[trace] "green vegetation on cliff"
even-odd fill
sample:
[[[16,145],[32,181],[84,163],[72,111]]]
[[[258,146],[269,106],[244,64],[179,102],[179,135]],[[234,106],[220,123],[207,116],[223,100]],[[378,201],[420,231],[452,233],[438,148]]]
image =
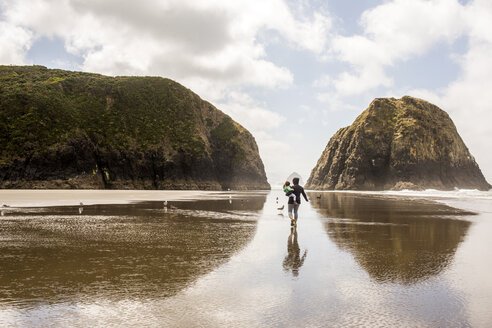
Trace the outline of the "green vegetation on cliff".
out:
[[[0,187],[121,188],[156,188],[160,189],[187,188],[219,189],[224,188],[269,188],[262,163],[254,139],[251,134],[227,116],[192,92],[174,81],[158,77],[111,77],[95,74],[48,69],[41,66],[0,66]],[[231,159],[225,165],[217,155],[216,148],[220,148],[222,154]],[[248,161],[244,160],[245,154],[250,154]]]

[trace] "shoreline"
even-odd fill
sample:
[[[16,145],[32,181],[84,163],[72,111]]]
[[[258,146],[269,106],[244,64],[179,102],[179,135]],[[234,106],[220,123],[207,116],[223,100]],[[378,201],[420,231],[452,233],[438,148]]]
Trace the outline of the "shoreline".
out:
[[[86,205],[123,204],[146,201],[190,201],[202,199],[224,199],[238,193],[245,196],[249,193],[266,193],[271,192],[264,190],[253,190],[245,191],[241,190],[221,191],[187,190],[141,190],[73,189],[69,190],[63,189],[0,189],[0,209],[33,207],[70,206],[79,206],[81,202]],[[485,192],[476,190],[465,190],[443,191],[436,190],[414,191],[407,190],[399,191],[367,191],[345,190],[305,190],[310,194],[336,193],[344,193],[390,197],[399,197],[409,199],[425,199],[467,210],[471,210],[480,202],[478,211],[492,213],[492,191]],[[466,202],[473,199],[474,206]],[[273,187],[271,191],[280,191]],[[9,205],[4,208],[2,204]]]
[[[226,198],[239,191],[214,191],[192,190],[88,190],[66,190],[62,189],[58,190],[20,189],[0,189],[0,206],[9,205],[3,209],[11,208],[34,207],[69,206],[79,206],[81,201],[85,205],[124,204],[145,201],[173,201],[194,200],[206,198],[212,199],[217,198]],[[240,191],[243,193],[248,193],[248,191]]]
[[[481,191],[474,189],[459,189],[451,191],[446,191],[430,189],[419,191],[407,190],[395,191],[391,190],[375,191],[351,190],[306,190],[304,191],[311,193],[344,193],[368,195],[393,196],[416,198],[424,198],[424,197],[432,199],[465,199],[470,198],[475,199],[492,200],[492,190],[486,191]]]

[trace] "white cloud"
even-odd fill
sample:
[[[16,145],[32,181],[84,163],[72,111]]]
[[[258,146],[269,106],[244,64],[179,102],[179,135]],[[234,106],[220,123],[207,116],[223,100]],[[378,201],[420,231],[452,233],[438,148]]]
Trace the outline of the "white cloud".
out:
[[[490,91],[492,84],[492,63],[489,58],[492,58],[492,43],[473,46],[464,58],[463,68],[464,74],[461,78],[451,84],[442,97],[442,101],[445,107],[449,109],[456,125],[463,138],[480,165],[483,172],[491,183],[492,179],[492,154],[490,151],[490,145],[492,134],[492,127],[490,123],[492,120],[492,95]]]
[[[490,91],[492,84],[492,37],[492,5],[491,1],[476,0],[467,7],[463,14],[466,19],[468,41],[469,47],[466,53],[458,59],[462,72],[458,79],[450,83],[448,87],[442,90],[433,91],[427,90],[415,90],[412,94],[432,102],[448,112],[456,125],[460,134],[471,151],[488,181],[492,182],[492,154],[490,150],[490,139],[492,135],[492,95]]]
[[[443,109],[444,109],[442,99],[439,94],[433,91],[425,89],[402,89],[404,90],[394,91],[390,90],[386,92],[386,97],[395,97],[399,98],[407,95],[425,100]]]
[[[393,83],[392,79],[386,75],[382,66],[375,64],[369,64],[359,68],[356,74],[352,73],[344,72],[339,75],[337,79],[333,82],[336,90],[342,96],[359,95],[378,86],[390,87]]]
[[[311,112],[312,110],[311,106],[307,105],[301,105],[300,108],[302,110],[305,112]]]
[[[335,92],[330,91],[328,92],[321,92],[316,94],[316,99],[321,103],[325,104],[325,113],[337,111],[360,111],[362,107],[358,107],[349,102],[344,100],[339,94]]]
[[[319,54],[324,51],[327,40],[327,32],[331,26],[330,18],[317,13],[307,16],[296,15],[283,0],[265,1],[227,1],[211,0],[207,1],[179,0],[160,1],[154,0],[141,2],[108,0],[104,1],[86,0],[40,0],[24,1],[4,0],[4,19],[10,27],[32,32],[36,37],[60,37],[65,41],[66,49],[71,53],[83,57],[83,70],[112,75],[160,75],[172,78],[198,91],[214,90],[211,95],[215,99],[227,93],[230,86],[250,85],[271,88],[285,87],[292,83],[293,77],[290,71],[267,60],[264,45],[257,40],[263,31],[275,31],[292,46]],[[20,58],[25,54],[31,44],[20,38],[21,49]],[[5,48],[6,41],[0,40],[0,48]],[[200,94],[207,98],[208,94]]]
[[[330,75],[324,74],[312,83],[312,86],[315,88],[326,88],[332,86],[333,81]]]
[[[462,74],[457,80],[450,83],[448,87],[440,90],[413,89],[396,92],[389,92],[392,96],[396,94],[402,95],[406,94],[424,99],[435,104],[449,113],[461,136],[475,158],[485,176],[490,183],[492,179],[492,154],[490,150],[490,139],[492,135],[492,95],[489,90],[492,83],[492,63],[489,58],[492,58],[492,42],[488,41],[487,37],[480,40],[474,39],[467,53],[460,59]],[[481,15],[491,15],[492,9],[488,12],[484,11]],[[481,18],[474,16],[477,20]]]
[[[233,91],[229,93],[225,102],[216,104],[218,105],[216,106],[229,115],[235,120],[241,123],[247,129],[254,133],[258,131],[267,131],[278,127],[285,121],[285,117],[277,113],[267,109],[257,104],[251,97],[244,93]]]
[[[32,42],[32,33],[24,28],[0,21],[0,64],[26,64],[26,52]]]
[[[290,143],[292,137],[287,133],[285,133],[285,140],[279,140],[268,133],[263,131],[259,131],[255,133],[256,140],[258,143],[260,155],[267,169],[267,174],[270,185],[277,187],[281,185],[289,173],[285,172],[292,166],[293,156],[293,149]]]
[[[423,54],[438,42],[452,42],[463,33],[466,26],[466,21],[463,15],[463,7],[455,0],[394,0],[378,6],[363,13],[361,20],[361,24],[364,30],[364,35],[344,36],[338,36],[333,39],[331,50],[335,57],[349,64],[354,72],[343,72],[333,82],[337,91],[343,95],[349,95],[360,94],[380,86],[389,87],[394,83],[391,78],[386,75],[385,68]]]

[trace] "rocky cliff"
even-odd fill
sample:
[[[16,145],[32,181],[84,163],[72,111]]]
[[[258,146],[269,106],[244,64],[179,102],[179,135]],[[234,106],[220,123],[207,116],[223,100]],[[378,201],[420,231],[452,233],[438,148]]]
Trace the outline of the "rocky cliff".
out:
[[[269,189],[263,164],[259,156],[255,140],[249,132],[222,112],[183,86],[171,80],[157,77],[109,77],[96,74],[47,69],[41,66],[0,66],[0,188],[102,188],[125,189]]]
[[[406,96],[400,99],[388,98],[375,99],[370,105],[354,122],[351,126],[340,129],[330,140],[307,181],[306,188],[314,189],[341,190],[345,189],[362,190],[413,189],[436,189],[447,190],[457,188],[488,190],[492,187],[486,181],[473,157],[459,135],[454,124],[446,112],[423,100]]]

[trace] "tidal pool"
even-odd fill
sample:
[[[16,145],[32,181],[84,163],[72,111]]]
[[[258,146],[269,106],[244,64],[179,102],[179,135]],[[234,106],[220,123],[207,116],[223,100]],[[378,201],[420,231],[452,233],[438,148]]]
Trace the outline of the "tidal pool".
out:
[[[291,229],[286,211],[276,209],[287,201],[280,191],[200,195],[200,199],[170,202],[165,209],[161,200],[124,204],[5,209],[0,218],[0,327],[221,327],[492,327],[492,280],[489,276],[492,265],[492,206],[490,200],[469,200],[461,209],[424,198],[373,194],[314,192],[308,193],[311,203],[302,202],[298,229]]]

